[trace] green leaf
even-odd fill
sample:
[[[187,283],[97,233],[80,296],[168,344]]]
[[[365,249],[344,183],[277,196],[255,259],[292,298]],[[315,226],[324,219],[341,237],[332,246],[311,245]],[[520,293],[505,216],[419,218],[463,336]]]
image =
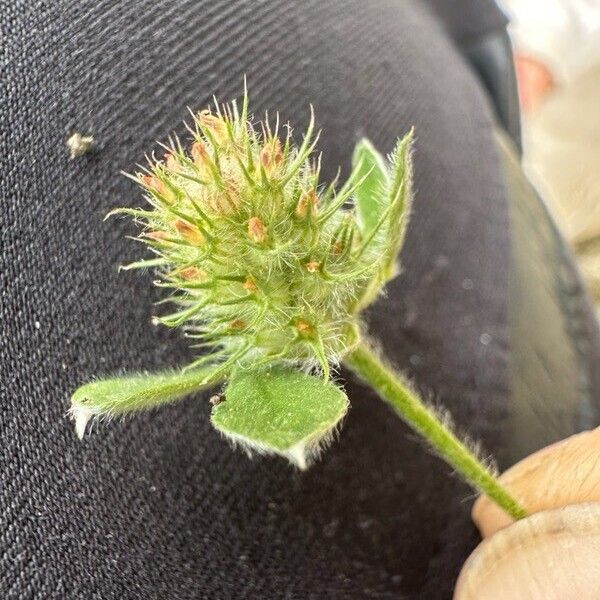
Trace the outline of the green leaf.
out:
[[[319,453],[322,447],[332,440],[335,428],[347,412],[348,400],[343,390],[322,379],[295,370],[280,367],[268,369],[239,370],[235,372],[224,393],[224,400],[213,409],[211,420],[216,429],[236,443],[240,443],[248,452],[253,452],[282,455],[301,469],[305,469]]]
[[[217,383],[212,377],[218,367],[210,366],[184,371],[173,371],[151,374],[142,374],[118,377],[90,382],[78,388],[71,397],[71,415],[75,422],[77,435],[82,438],[89,420],[96,416],[118,416],[162,405]]]
[[[390,211],[388,223],[386,251],[382,262],[381,275],[383,282],[388,281],[396,275],[396,264],[398,255],[402,247],[409,219],[412,200],[412,159],[411,155],[414,136],[414,131],[412,128],[402,139],[398,141],[390,157],[391,182],[388,188],[386,206],[390,206]]]
[[[388,175],[385,160],[373,146],[369,140],[362,138],[355,147],[352,159],[353,170],[358,170],[356,180],[363,180],[354,193],[357,215],[364,236],[368,235],[376,226],[386,207],[381,197],[388,184]]]
[[[396,145],[389,157],[389,179],[382,194],[379,219],[369,234],[364,237],[362,252],[372,244],[380,250],[380,257],[378,261],[377,270],[356,303],[355,310],[359,312],[374,301],[385,284],[397,274],[397,260],[404,241],[405,234],[409,219],[412,200],[412,162],[411,155],[414,130],[410,130],[403,138],[398,140]]]

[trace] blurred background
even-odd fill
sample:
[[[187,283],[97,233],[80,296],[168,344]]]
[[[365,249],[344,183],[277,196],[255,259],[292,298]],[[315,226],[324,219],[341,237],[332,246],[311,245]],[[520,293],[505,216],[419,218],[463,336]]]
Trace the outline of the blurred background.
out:
[[[511,20],[509,31],[513,46],[522,115],[524,164],[527,173],[541,193],[576,255],[582,273],[600,316],[600,0],[499,0]]]

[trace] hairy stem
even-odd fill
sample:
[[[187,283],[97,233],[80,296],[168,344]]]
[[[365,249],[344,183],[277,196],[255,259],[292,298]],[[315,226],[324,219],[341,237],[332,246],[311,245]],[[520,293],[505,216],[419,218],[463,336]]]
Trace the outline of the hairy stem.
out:
[[[371,347],[362,341],[344,360],[345,364],[379,394],[383,399],[389,403],[404,421],[427,440],[437,453],[477,490],[484,493],[494,501],[514,519],[519,519],[527,516],[526,511],[515,498],[511,496],[494,475],[447,426],[442,423],[434,412],[427,407],[421,399],[409,386],[400,375],[384,364]]]

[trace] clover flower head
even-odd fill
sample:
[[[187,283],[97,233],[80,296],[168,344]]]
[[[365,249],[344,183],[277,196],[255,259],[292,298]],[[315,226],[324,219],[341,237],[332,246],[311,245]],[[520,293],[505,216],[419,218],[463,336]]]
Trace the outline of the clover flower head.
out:
[[[161,277],[154,283],[170,291],[169,300],[177,309],[154,320],[169,327],[181,327],[203,352],[193,366],[208,361],[222,363],[225,370],[235,363],[289,362],[309,368],[320,367],[327,378],[331,364],[336,364],[358,339],[361,313],[394,274],[410,197],[409,166],[410,134],[399,143],[390,157],[389,174],[386,166],[358,159],[346,183],[337,190],[335,181],[326,187],[320,183],[320,156],[315,158],[314,114],[299,146],[295,145],[290,125],[270,124],[268,118],[256,128],[248,116],[248,97],[246,93],[240,110],[236,102],[193,114],[192,143],[186,151],[178,138],[172,138],[162,159],[149,159],[149,167],[133,176],[143,189],[150,209],[117,209],[133,216],[144,227],[139,237],[155,255],[153,259],[140,261],[124,268],[157,266]],[[361,203],[355,198],[366,186],[375,169],[381,170],[375,186],[368,190],[369,197]]]
[[[319,365],[325,374],[355,343],[360,327],[360,311],[373,300],[394,272],[409,198],[406,177],[410,135],[400,142],[391,156],[391,176],[370,190],[370,210],[356,202],[356,193],[379,165],[369,166],[358,160],[347,182],[337,191],[335,183],[323,187],[320,182],[320,158],[311,159],[316,142],[313,115],[299,148],[294,144],[290,125],[271,127],[267,118],[257,129],[248,118],[248,98],[245,94],[241,112],[235,103],[193,114],[192,143],[187,153],[177,138],[171,140],[162,160],[150,160],[149,168],[134,176],[145,192],[151,210],[120,209],[135,216],[143,225],[141,238],[156,257],[130,266],[157,265],[161,273],[156,285],[171,290],[170,300],[178,309],[154,320],[170,327],[180,327],[206,351],[199,361],[222,361],[225,369],[235,362],[289,361],[310,367]]]

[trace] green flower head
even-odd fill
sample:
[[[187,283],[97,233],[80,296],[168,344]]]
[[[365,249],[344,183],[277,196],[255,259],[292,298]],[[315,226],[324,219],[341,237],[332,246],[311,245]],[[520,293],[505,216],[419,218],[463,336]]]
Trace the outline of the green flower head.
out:
[[[307,368],[319,367],[327,379],[331,364],[337,364],[359,339],[361,311],[374,300],[387,281],[395,274],[396,256],[401,246],[410,200],[410,151],[412,132],[398,143],[386,164],[366,140],[356,147],[353,169],[346,183],[336,190],[336,182],[324,186],[320,181],[320,157],[313,156],[316,140],[313,116],[299,146],[295,145],[290,126],[271,125],[267,119],[256,128],[248,116],[248,99],[246,94],[240,111],[236,102],[193,114],[192,143],[187,151],[176,137],[169,142],[163,160],[151,160],[148,168],[133,176],[143,189],[150,209],[119,209],[115,212],[133,215],[143,227],[140,238],[155,256],[124,268],[158,266],[160,278],[155,285],[166,288],[175,311],[155,318],[155,322],[171,327],[181,327],[202,353],[192,367],[208,362],[222,365],[225,372],[234,364],[257,364],[285,362]]]

